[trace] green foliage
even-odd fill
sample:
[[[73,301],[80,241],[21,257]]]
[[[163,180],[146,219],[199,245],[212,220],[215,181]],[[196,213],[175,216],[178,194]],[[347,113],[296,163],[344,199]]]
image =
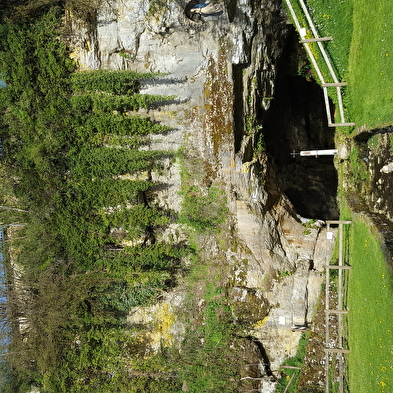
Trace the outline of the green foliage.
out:
[[[165,152],[155,151],[143,151],[102,147],[82,147],[78,153],[73,155],[71,164],[73,164],[71,177],[84,178],[88,177],[90,181],[94,181],[99,177],[104,178],[107,176],[122,175],[126,173],[139,171],[148,169],[152,167],[152,161],[162,156]],[[118,180],[116,182],[122,182]]]
[[[184,250],[165,243],[155,243],[149,246],[138,245],[130,247],[125,247],[120,254],[113,259],[113,264],[117,264],[117,270],[119,264],[126,264],[128,268],[133,268],[132,271],[146,271],[150,270],[161,271],[168,271],[175,268],[179,263],[180,257],[184,255]]]
[[[123,113],[130,111],[135,111],[141,108],[148,108],[163,101],[175,99],[175,96],[148,95],[136,93],[132,95],[113,95],[102,93],[84,93],[84,94],[73,96],[72,101],[75,108],[79,108],[82,107],[89,111],[93,109],[96,112],[104,112],[117,111]]]
[[[77,335],[73,336],[71,334],[62,337],[64,346],[60,351],[58,355],[63,367],[53,368],[44,373],[41,383],[41,391],[46,392],[91,392],[93,388],[99,387],[100,391],[105,392],[121,392],[123,388],[127,386],[127,379],[123,372],[125,359],[124,354],[124,347],[119,346],[119,342],[126,342],[130,340],[125,332],[119,329],[115,329],[96,327],[91,327],[85,331],[78,331]]]
[[[126,70],[114,72],[110,70],[98,69],[100,70],[85,71],[72,74],[72,82],[76,91],[97,91],[102,92],[104,91],[116,94],[133,94],[137,92],[140,80],[145,79],[151,79],[161,74],[157,73],[143,73]]]
[[[58,38],[61,12],[58,8],[50,8],[49,12],[39,17],[0,27],[0,68],[8,88],[0,90],[0,136],[4,152],[0,171],[6,180],[2,184],[2,202],[6,208],[0,210],[2,223],[24,223],[8,246],[13,248],[13,257],[22,268],[27,297],[23,300],[23,311],[29,323],[26,340],[14,328],[12,346],[9,359],[12,371],[12,392],[23,391],[23,386],[34,384],[43,392],[134,392],[127,369],[130,348],[142,345],[123,327],[130,308],[149,304],[173,282],[182,257],[189,251],[181,244],[168,245],[155,239],[155,231],[169,223],[168,214],[153,206],[149,194],[154,185],[149,179],[149,172],[167,152],[136,149],[142,144],[148,144],[148,134],[164,132],[168,129],[147,119],[127,113],[159,102],[169,97],[141,95],[137,93],[140,78],[151,78],[156,75],[125,71],[113,72],[100,70],[75,74],[67,49]],[[134,382],[158,391],[160,385],[168,387],[168,391],[178,391],[179,382],[165,377],[147,375]],[[120,229],[125,236],[116,236],[113,229]],[[15,311],[21,305],[15,293]],[[125,246],[123,241],[132,242],[133,246]]]
[[[350,180],[353,185],[364,185],[370,183],[370,175],[368,172],[366,163],[363,159],[362,154],[364,157],[360,148],[354,145],[351,150],[349,158],[351,169],[351,174]]]
[[[209,230],[217,231],[219,225],[225,222],[228,210],[226,206],[226,200],[223,192],[216,187],[210,187],[204,192],[196,186],[190,186],[184,193],[182,204],[182,210],[180,216],[180,222],[187,224],[196,230],[201,232],[205,232]]]
[[[127,238],[131,239],[143,235],[148,228],[163,226],[169,223],[169,219],[160,210],[140,204],[138,204],[132,207],[126,206],[118,206],[110,212],[104,209],[101,213],[104,224],[108,227],[116,228],[122,226],[128,233]]]
[[[242,379],[246,360],[239,356],[239,347],[243,347],[245,338],[239,337],[237,328],[233,321],[233,308],[226,302],[224,289],[216,284],[217,277],[210,276],[208,272],[198,271],[200,280],[196,285],[199,290],[202,285],[205,289],[204,304],[202,311],[199,305],[194,304],[195,309],[191,308],[192,312],[186,315],[188,324],[179,355],[174,361],[180,369],[180,375],[184,383],[184,387],[190,392],[198,393],[217,392],[236,392],[252,390],[255,385],[247,379]],[[211,269],[212,265],[208,265],[207,269]],[[196,266],[199,270],[200,265]]]
[[[254,150],[254,159],[258,157],[258,156],[262,154],[266,151],[266,147],[263,133],[258,134],[257,143]]]
[[[170,129],[158,123],[153,123],[150,119],[135,115],[131,116],[124,112],[128,110],[135,110],[143,106],[148,106],[150,102],[163,99],[161,96],[147,96],[144,100],[142,95],[124,96],[118,96],[111,94],[95,94],[80,94],[72,96],[70,102],[74,113],[73,124],[79,140],[74,142],[78,144],[87,142],[92,144],[118,147],[135,148],[148,142],[146,135],[154,133],[161,133]],[[132,97],[137,96],[135,100]]]
[[[104,134],[127,135],[145,135],[151,133],[159,133],[168,130],[168,128],[156,123],[152,123],[149,119],[138,116],[128,116],[111,113],[101,113],[99,114],[90,115],[84,126],[83,132],[86,133],[96,132]]]
[[[311,219],[304,223],[302,224],[306,229],[303,230],[303,234],[306,235],[307,235],[311,233],[311,228],[314,229],[318,229],[318,226],[314,225],[316,221],[315,219]]]
[[[297,392],[297,383],[300,374],[300,370],[294,369],[285,369],[285,374],[278,380],[276,392],[279,393],[286,391],[290,393]],[[295,356],[285,361],[283,365],[295,367],[302,367],[304,359],[306,353],[306,349],[309,338],[310,333],[302,333],[301,338],[300,336],[297,352]],[[295,375],[294,379],[288,389],[287,391],[286,389],[289,382],[290,378],[294,373]]]
[[[2,50],[0,58],[0,68],[3,72],[7,87],[0,92],[2,101],[7,110],[2,117],[1,137],[6,155],[5,159],[13,169],[12,177],[20,177],[17,193],[26,195],[35,189],[39,198],[46,197],[49,191],[58,180],[59,175],[56,165],[62,161],[64,145],[58,131],[68,127],[67,116],[64,116],[70,91],[68,76],[73,69],[72,63],[67,56],[67,48],[56,39],[58,32],[59,24],[58,20],[59,12],[55,7],[49,13],[38,20],[31,29],[22,24],[8,26],[6,38],[2,44]],[[31,175],[25,177],[26,172]]]
[[[194,325],[186,332],[185,339],[182,346],[181,357],[182,370],[181,375],[190,393],[234,392],[239,386],[238,368],[239,360],[236,356],[236,352],[230,347],[233,339],[233,325],[230,321],[230,309],[219,298],[212,298],[206,305],[204,313],[203,323]]]
[[[68,9],[72,12],[72,14],[79,18],[80,20],[91,23],[96,21],[97,15],[99,9],[102,4],[102,0],[66,0],[66,5]]]

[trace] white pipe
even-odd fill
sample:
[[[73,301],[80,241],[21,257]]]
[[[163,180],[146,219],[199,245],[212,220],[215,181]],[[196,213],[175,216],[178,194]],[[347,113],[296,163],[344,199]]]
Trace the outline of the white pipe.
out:
[[[323,156],[329,156],[337,154],[337,149],[327,149],[321,150],[316,149],[316,150],[301,151],[299,156],[316,156],[314,157]]]

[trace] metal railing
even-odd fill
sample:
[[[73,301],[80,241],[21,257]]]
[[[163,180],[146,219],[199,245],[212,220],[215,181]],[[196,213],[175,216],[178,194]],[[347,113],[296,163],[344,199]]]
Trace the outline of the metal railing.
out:
[[[316,72],[323,90],[323,94],[325,103],[328,125],[329,127],[346,126],[355,126],[357,123],[346,122],[344,114],[344,109],[343,105],[341,88],[347,84],[344,82],[340,82],[335,72],[328,55],[323,45],[323,42],[332,40],[332,37],[319,37],[318,32],[314,24],[307,8],[303,0],[298,0],[308,24],[306,27],[302,27],[290,0],[285,0],[295,26],[301,38],[300,42],[302,43]],[[312,50],[310,44],[316,42],[322,55],[324,61],[328,69],[333,82],[326,82],[324,77]],[[334,122],[332,119],[328,90],[329,87],[336,87],[337,100],[340,117],[340,122]],[[312,34],[312,38],[306,38],[307,26]]]
[[[352,267],[344,264],[343,225],[351,224],[353,221],[330,220],[325,223],[327,223],[327,230],[329,234],[331,224],[332,225],[339,225],[339,254],[338,265],[326,265],[325,301],[325,386],[325,392],[327,393],[331,392],[330,387],[329,369],[331,366],[334,370],[333,361],[330,363],[329,356],[334,353],[338,358],[338,388],[339,393],[344,393],[344,378],[345,366],[344,355],[351,352],[347,349],[343,349],[343,321],[342,319],[344,315],[348,314],[348,310],[344,309],[343,297],[344,283],[343,277],[344,271],[349,271]],[[337,309],[330,309],[330,270],[338,270],[337,295]],[[330,326],[330,315],[336,315],[338,320],[337,323],[337,331],[338,335],[334,338],[335,346],[333,349],[329,344],[331,339],[329,330]]]

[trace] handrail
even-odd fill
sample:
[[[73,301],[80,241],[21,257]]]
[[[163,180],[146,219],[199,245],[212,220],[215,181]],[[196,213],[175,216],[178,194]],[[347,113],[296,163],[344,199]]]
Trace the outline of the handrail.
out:
[[[318,41],[317,44],[328,67],[330,73],[335,83],[339,82],[335,72],[332,66],[329,58],[322,43]],[[313,33],[315,38],[318,38],[318,33],[306,6],[303,0],[299,0],[300,3],[309,25]],[[341,89],[338,85],[336,88],[339,109],[340,111],[341,123],[345,123],[344,111],[343,109]]]
[[[290,11],[295,26],[299,33],[301,40],[315,70],[322,86],[327,118],[329,127],[344,126],[353,126],[357,124],[345,121],[344,110],[342,99],[341,88],[345,84],[339,81],[337,77],[328,55],[323,45],[323,41],[327,41],[331,39],[331,37],[319,37],[318,33],[306,6],[303,0],[299,0],[300,5],[313,35],[313,38],[309,39],[305,39],[305,34],[302,33],[304,29],[301,26],[290,0],[285,0],[288,8]],[[323,58],[327,66],[334,83],[326,83],[324,78],[309,44],[312,42],[316,42],[319,48]],[[336,123],[332,121],[330,109],[330,105],[327,87],[335,87],[336,89],[338,104],[340,115],[340,122]]]

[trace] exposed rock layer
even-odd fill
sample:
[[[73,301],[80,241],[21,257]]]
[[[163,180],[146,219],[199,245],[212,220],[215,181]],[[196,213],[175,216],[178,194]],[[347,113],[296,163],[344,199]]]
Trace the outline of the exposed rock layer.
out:
[[[261,323],[253,325],[252,315],[244,314],[241,318],[250,320],[250,333],[262,343],[271,368],[276,370],[284,359],[295,354],[299,334],[290,330],[293,324],[303,325],[309,322],[322,279],[323,265],[331,251],[332,243],[327,243],[324,230],[318,225],[305,229],[293,206],[283,193],[276,174],[277,167],[268,156],[259,137],[276,90],[277,66],[288,31],[280,0],[243,0],[226,2],[223,14],[197,22],[192,21],[183,13],[187,3],[180,1],[160,5],[145,0],[137,3],[126,0],[113,0],[105,3],[99,14],[96,24],[87,28],[82,27],[68,14],[68,23],[73,33],[67,36],[74,50],[73,55],[81,69],[98,68],[127,69],[167,73],[154,81],[145,81],[142,86],[142,93],[177,95],[177,101],[145,114],[173,128],[167,135],[154,137],[151,147],[175,151],[182,147],[193,168],[194,182],[199,187],[207,189],[213,183],[224,189],[230,214],[227,231],[232,240],[232,246],[225,249],[213,238],[207,239],[209,256],[224,255],[233,272],[232,279],[237,307],[243,311],[242,296],[259,304],[261,311],[253,316],[261,321],[267,312],[269,317]],[[157,193],[157,203],[176,212],[180,210],[180,166],[168,159],[164,164],[164,171],[152,174],[153,179],[164,183],[166,187]],[[261,391],[271,391],[275,385],[271,380],[261,381]],[[179,304],[168,304],[170,309]]]

